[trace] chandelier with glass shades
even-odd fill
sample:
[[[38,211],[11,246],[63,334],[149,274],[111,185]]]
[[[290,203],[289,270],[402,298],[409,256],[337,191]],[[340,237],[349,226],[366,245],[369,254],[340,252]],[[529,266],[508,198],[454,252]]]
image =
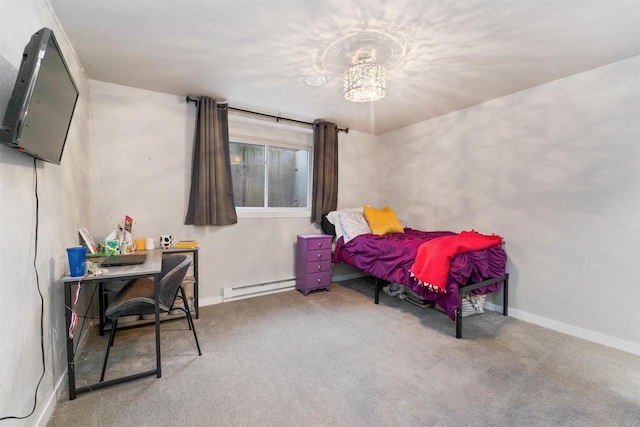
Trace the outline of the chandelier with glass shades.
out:
[[[356,64],[351,66],[346,70],[344,80],[344,95],[347,100],[355,102],[365,102],[374,101],[383,98],[386,94],[386,77],[384,68],[380,65],[374,63],[371,56],[364,55],[359,57]]]

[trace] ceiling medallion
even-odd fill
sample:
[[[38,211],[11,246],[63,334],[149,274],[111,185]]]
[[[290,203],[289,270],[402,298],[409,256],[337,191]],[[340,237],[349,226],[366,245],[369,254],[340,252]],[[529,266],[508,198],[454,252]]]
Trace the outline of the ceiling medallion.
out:
[[[403,62],[407,51],[406,39],[403,33],[391,34],[387,31],[375,29],[368,29],[349,32],[335,40],[319,54],[318,65],[327,72],[344,77],[344,99],[355,102],[366,102],[378,100],[386,95],[386,71]]]
[[[394,34],[380,30],[370,29],[371,30],[353,31],[335,40],[325,49],[319,53],[318,64],[321,68],[336,74],[342,75],[347,67],[356,64],[358,59],[364,55],[372,56],[373,61],[388,70],[401,63],[404,59],[407,52],[407,43],[404,34],[400,33]]]

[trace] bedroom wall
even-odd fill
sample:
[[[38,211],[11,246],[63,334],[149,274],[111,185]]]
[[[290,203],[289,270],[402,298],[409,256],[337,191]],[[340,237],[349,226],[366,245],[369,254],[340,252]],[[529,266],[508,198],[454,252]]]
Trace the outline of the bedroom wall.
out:
[[[339,133],[339,178],[338,209],[367,205],[376,206],[378,202],[378,171],[376,167],[378,156],[377,136],[369,134],[350,130],[348,134]]]
[[[546,84],[382,135],[379,140],[378,160],[380,205],[389,204],[411,224],[431,230],[446,229],[457,231],[468,229],[503,235],[509,259],[507,270],[510,274],[510,315],[628,351],[640,353],[640,206],[640,56],[629,59]]]
[[[134,237],[157,237],[163,234],[172,234],[179,239],[196,239],[200,244],[200,300],[202,305],[222,302],[223,288],[294,279],[295,275],[294,255],[297,234],[320,232],[307,218],[239,218],[238,224],[221,227],[196,227],[183,225],[188,199],[196,108],[193,103],[187,104],[184,97],[138,89],[109,83],[91,80],[92,129],[90,170],[92,233],[95,239],[103,239],[127,214],[134,219],[133,231]],[[365,134],[351,132],[347,134],[340,133],[340,169],[345,171],[345,180],[351,183],[347,190],[341,191],[339,198],[347,203],[355,203],[375,197],[375,167],[361,173],[352,170],[350,165],[359,165],[362,158],[370,157],[370,164],[375,164],[375,139]],[[239,124],[230,119],[230,133],[242,128],[241,133],[247,133],[246,123]],[[276,132],[277,128],[263,129],[259,132]]]
[[[350,130],[348,134],[339,133],[339,176],[338,209],[367,205],[376,206],[378,202],[378,171],[376,167],[378,155],[377,137],[373,135]],[[332,280],[337,281],[362,276],[362,271],[343,263],[333,264],[332,271]]]
[[[0,417],[26,417],[33,409],[33,414],[23,419],[8,419],[0,422],[4,426],[31,426],[46,422],[57,400],[56,386],[65,384],[66,355],[63,301],[63,287],[56,281],[69,272],[65,248],[78,244],[78,228],[82,225],[90,225],[88,212],[89,188],[87,184],[89,171],[84,167],[88,160],[89,118],[88,82],[74,52],[45,0],[0,1],[0,117],[4,116],[7,102],[14,85],[23,50],[33,33],[44,27],[50,27],[56,36],[80,93],[61,163],[57,165],[36,161],[39,222],[36,235],[36,209],[34,163],[33,159],[5,146],[0,146],[0,240],[3,244],[0,248],[0,300],[3,306],[0,315]],[[45,373],[37,393],[37,405],[34,409],[37,384],[43,372],[41,342],[41,308],[43,312],[43,332]],[[38,288],[34,266],[36,236],[37,237],[37,256],[35,262],[39,284]]]

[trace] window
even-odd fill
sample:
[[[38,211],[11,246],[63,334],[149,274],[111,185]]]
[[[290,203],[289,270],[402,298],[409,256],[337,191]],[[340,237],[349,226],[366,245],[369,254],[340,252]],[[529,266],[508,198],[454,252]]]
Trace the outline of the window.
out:
[[[284,144],[280,145],[276,142],[246,142],[230,141],[230,160],[235,204],[239,213],[243,211],[276,212],[309,212],[310,174],[310,147],[297,147]]]

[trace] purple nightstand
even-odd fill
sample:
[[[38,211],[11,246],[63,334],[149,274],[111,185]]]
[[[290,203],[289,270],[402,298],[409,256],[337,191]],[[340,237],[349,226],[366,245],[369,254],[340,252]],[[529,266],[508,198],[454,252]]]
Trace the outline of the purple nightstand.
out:
[[[332,235],[320,234],[318,235],[297,235],[296,262],[296,289],[307,295],[310,291],[324,288],[330,291],[331,275],[331,255]]]

